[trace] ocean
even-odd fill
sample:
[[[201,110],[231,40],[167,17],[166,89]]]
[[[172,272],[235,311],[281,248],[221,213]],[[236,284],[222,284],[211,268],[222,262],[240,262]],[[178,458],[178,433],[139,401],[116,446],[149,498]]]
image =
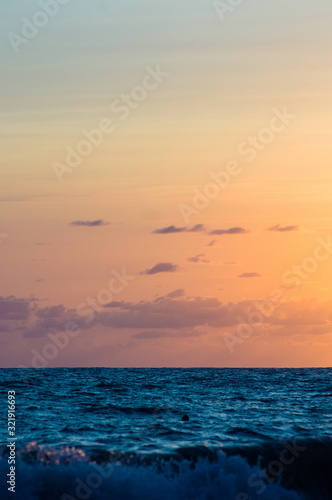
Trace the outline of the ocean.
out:
[[[1,499],[48,500],[271,500],[332,500],[332,369],[152,369],[64,368],[60,369],[0,369],[0,387],[1,417],[0,426],[1,448],[0,453]],[[7,427],[8,391],[15,392],[15,441],[10,440]],[[10,455],[15,459],[15,493],[8,491],[9,463]],[[190,420],[182,420],[186,414]]]

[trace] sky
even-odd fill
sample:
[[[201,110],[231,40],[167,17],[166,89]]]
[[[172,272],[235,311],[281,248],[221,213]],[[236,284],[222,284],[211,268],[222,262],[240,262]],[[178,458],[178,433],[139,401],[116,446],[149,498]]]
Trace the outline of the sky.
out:
[[[122,0],[17,0],[1,3],[2,137],[0,211],[0,367],[108,366],[113,367],[295,367],[332,366],[332,224],[331,121],[332,65],[331,3],[326,0],[277,0],[214,1],[210,0]]]

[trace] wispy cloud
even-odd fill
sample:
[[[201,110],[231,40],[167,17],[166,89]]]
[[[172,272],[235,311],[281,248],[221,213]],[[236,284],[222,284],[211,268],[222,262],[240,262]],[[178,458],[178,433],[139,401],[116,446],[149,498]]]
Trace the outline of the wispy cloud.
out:
[[[283,232],[288,232],[297,231],[299,230],[299,226],[295,225],[286,226],[282,226],[279,224],[276,225],[271,227],[270,227],[265,231]]]
[[[206,230],[205,226],[202,224],[197,224],[191,228],[185,227],[177,227],[173,225],[158,229],[154,230],[152,234],[171,234],[175,233],[192,232],[205,232]]]
[[[163,331],[144,331],[133,335],[132,338],[140,340],[153,339],[157,339],[171,337],[179,338],[182,337],[197,337],[205,334],[203,332],[190,330],[186,331],[178,331],[165,330]]]
[[[94,227],[101,226],[105,226],[110,224],[110,223],[101,219],[97,219],[99,220],[87,221],[83,221],[79,220],[71,222],[70,225],[79,226]]]
[[[171,292],[168,294],[167,295],[168,298],[175,298],[182,297],[186,294],[185,293],[184,289],[178,289]]]
[[[205,257],[205,254],[199,254],[193,257],[187,258],[187,261],[191,263],[209,263],[210,261],[206,259],[202,258]]]
[[[177,227],[173,225],[159,229],[154,230],[153,233],[154,234],[166,234],[179,233],[187,231],[187,228],[185,227]]]
[[[247,273],[243,273],[237,276],[239,278],[254,278],[261,277],[263,276],[258,273],[254,272],[245,272]]]
[[[209,242],[206,246],[208,247],[212,247],[216,245],[217,244],[217,240],[213,240]]]
[[[217,229],[209,232],[210,235],[232,235],[245,234],[250,232],[250,231],[240,227],[231,227],[233,228],[225,229]]]
[[[167,272],[168,273],[173,272],[177,272],[179,268],[180,267],[174,264],[170,263],[165,262],[167,263],[159,263],[154,266],[151,268],[141,272],[141,274],[150,275],[158,274],[159,273],[163,273]]]

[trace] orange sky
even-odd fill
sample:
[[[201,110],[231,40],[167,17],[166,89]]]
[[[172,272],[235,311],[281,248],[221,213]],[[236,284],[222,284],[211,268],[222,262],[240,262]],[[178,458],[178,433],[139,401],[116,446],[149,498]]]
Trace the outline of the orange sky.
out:
[[[222,21],[212,2],[153,2],[145,0],[138,7],[102,1],[64,4],[30,39],[25,37],[24,16],[33,23],[40,8],[24,0],[19,7],[3,6],[2,24],[7,36],[4,58],[6,77],[1,97],[4,131],[1,176],[0,252],[2,265],[0,309],[1,366],[331,366],[332,315],[331,311],[332,233],[330,109],[332,76],[329,62],[332,38],[329,23],[332,7],[321,0],[316,3],[276,1],[263,5],[257,0],[237,6]],[[274,294],[277,299],[261,304]],[[74,322],[78,331],[69,329]]]

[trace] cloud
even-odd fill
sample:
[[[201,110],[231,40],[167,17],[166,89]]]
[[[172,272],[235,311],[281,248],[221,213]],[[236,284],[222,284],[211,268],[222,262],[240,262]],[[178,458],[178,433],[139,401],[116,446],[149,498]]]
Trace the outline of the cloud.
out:
[[[36,313],[37,317],[42,318],[50,318],[54,319],[55,318],[62,318],[65,312],[65,307],[62,305],[58,305],[56,306],[46,307],[37,311]]]
[[[206,259],[201,258],[206,256],[204,255],[206,254],[200,254],[190,258],[187,258],[187,261],[193,263],[209,263],[210,261]]]
[[[208,247],[212,247],[216,245],[217,241],[218,240],[213,240],[206,245]]]
[[[183,227],[177,227],[173,225],[166,227],[154,230],[152,234],[170,234],[174,233],[193,232],[191,233],[198,232],[203,232],[207,230],[203,224],[197,224],[191,228]]]
[[[172,298],[183,297],[185,293],[184,289],[179,289],[175,290],[167,295],[166,297]]]
[[[141,332],[133,335],[133,338],[140,339],[152,339],[165,337],[165,332],[145,331],[147,332]]]
[[[73,320],[82,328],[87,328],[86,321],[77,316],[76,310],[71,309],[67,309],[62,305],[47,307],[43,308],[37,305],[35,299],[21,298],[11,297],[0,297],[0,316],[1,320],[0,327],[0,332],[22,333],[24,338],[32,338],[43,337],[53,331],[64,331],[68,322]]]
[[[151,301],[141,301],[137,303],[125,302],[117,303],[117,307],[113,307],[112,303],[105,306],[105,311],[97,315],[96,321],[104,326],[119,329],[130,329],[157,330],[164,329],[183,330],[201,327],[208,327],[217,329],[227,327],[236,327],[242,322],[247,323],[253,312],[267,309],[267,301],[243,301],[236,303],[221,303],[217,298],[206,298],[202,297],[173,299],[165,296]],[[312,328],[330,325],[332,330],[332,301],[320,303],[315,300],[302,300],[269,305],[269,316],[262,315],[263,324],[277,326],[304,326]],[[113,308],[112,313],[107,310]]]
[[[317,325],[313,326],[309,325],[301,325],[300,331],[297,324],[288,324],[286,325],[272,325],[273,330],[272,331],[275,335],[279,337],[283,336],[288,338],[291,336],[302,334],[313,336],[315,337],[332,333],[332,324],[326,325]]]
[[[167,263],[159,263],[157,264],[153,267],[142,272],[141,273],[141,274],[152,275],[159,273],[172,272],[177,272],[178,270],[178,266],[174,264],[165,262]]]
[[[80,329],[87,329],[91,327],[86,321],[86,320],[78,316],[76,310],[72,309],[66,309],[64,305],[60,305],[37,309],[32,316],[29,323],[22,328],[24,338],[41,338],[52,332],[65,331],[67,326],[70,322],[75,322]]]
[[[239,278],[252,278],[261,277],[263,276],[255,272],[246,272],[248,273],[244,273],[237,276]]]
[[[97,219],[99,220],[89,221],[79,221],[81,220],[71,222],[70,225],[79,226],[94,227],[101,226],[105,226],[110,224],[110,223],[101,219]]]
[[[204,232],[206,231],[206,227],[202,224],[196,224],[196,225],[192,227],[192,228],[187,231],[191,232]]]
[[[179,233],[187,231],[187,228],[185,227],[177,227],[173,225],[169,226],[164,228],[153,230],[153,234],[166,234]]]
[[[173,299],[174,298],[179,298],[184,296],[185,295],[185,291],[182,289],[178,289],[171,292],[165,296],[157,296],[154,302],[156,303],[165,299],[165,297]]]
[[[285,226],[283,227],[278,224],[276,225],[271,227],[266,230],[267,231],[282,232],[286,232],[297,231],[299,230],[299,226],[293,225],[289,226]]]
[[[221,328],[232,327],[237,328],[239,324],[248,322],[254,312],[268,311],[268,316],[261,315],[266,331],[275,336],[283,334],[291,336],[302,334],[315,336],[332,333],[332,301],[321,302],[311,299],[274,304],[266,301],[243,301],[236,303],[222,303],[216,298],[207,298],[201,297],[185,298],[183,290],[179,289],[167,295],[148,301],[131,302],[115,301],[105,305],[100,312],[96,312],[92,322],[78,314],[76,310],[67,308],[63,305],[44,307],[29,299],[19,299],[15,297],[0,298],[1,316],[0,331],[8,335],[8,339],[12,339],[19,334],[28,339],[47,337],[48,333],[64,332],[69,322],[74,322],[79,330],[88,330],[99,325],[109,329],[122,330],[134,330],[134,333],[140,334],[139,338],[150,338],[159,338],[163,336],[190,336],[190,332],[198,336],[197,330],[214,329],[218,334]],[[255,328],[255,333],[260,334],[260,328]]]
[[[220,229],[214,230],[209,232],[210,235],[230,235],[245,234],[251,232],[241,227],[231,227],[233,228],[225,229]]]
[[[160,328],[171,329],[179,329],[192,328],[196,326],[209,325],[215,324],[217,327],[224,323],[225,326],[233,324],[235,317],[231,319],[229,313],[216,298],[203,298],[199,297],[192,299],[178,298],[175,300],[167,296],[157,298],[153,302],[145,301],[141,301],[137,303],[127,303],[123,302],[117,309],[111,313],[106,312],[101,314],[100,320],[104,326],[111,326],[115,328],[129,328],[156,329],[160,332]],[[112,306],[112,303],[105,306],[105,310]],[[225,317],[218,319],[220,315]]]
[[[203,332],[191,331],[145,331],[133,335],[132,338],[141,340],[150,339],[155,339],[171,337],[174,338],[174,337],[178,338],[183,337],[195,337],[200,336],[205,334]]]
[[[209,327],[213,328],[236,327],[242,322],[246,323],[254,311],[264,310],[267,306],[266,301],[244,301],[236,303],[221,303],[217,298],[204,298],[200,297],[174,300],[169,297],[165,296],[152,301],[141,301],[137,303],[119,302],[111,313],[106,310],[113,307],[112,303],[105,306],[105,313],[100,313],[99,320],[104,326],[119,329],[150,329],[160,331],[160,328],[181,330],[199,327]],[[278,326],[292,326],[292,325],[313,327],[331,325],[332,332],[332,300],[321,304],[314,300],[302,300],[282,303],[269,307],[269,316],[262,315],[263,323],[267,325]]]
[[[30,317],[31,300],[27,299],[19,299],[13,296],[7,297],[0,297],[0,314],[1,320],[26,320]]]

